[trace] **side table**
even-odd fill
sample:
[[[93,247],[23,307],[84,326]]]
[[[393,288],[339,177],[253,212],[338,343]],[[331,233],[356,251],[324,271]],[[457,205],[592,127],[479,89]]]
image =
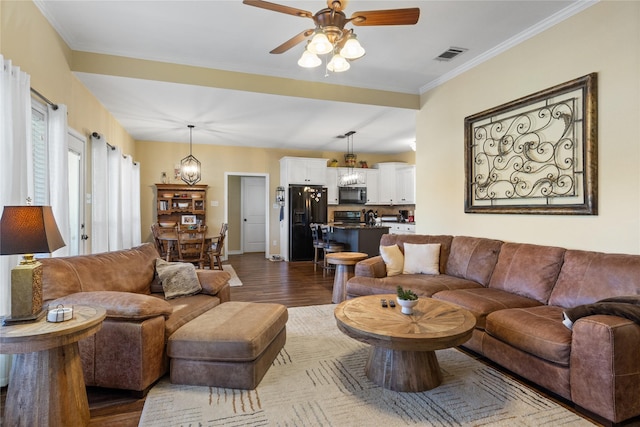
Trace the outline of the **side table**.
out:
[[[332,303],[340,303],[346,299],[346,283],[354,274],[354,265],[370,256],[368,254],[359,252],[338,252],[327,254],[325,258],[327,263],[336,265],[336,270],[335,274],[332,298]]]
[[[72,319],[64,322],[54,323],[47,322],[46,317],[37,322],[18,324],[0,327],[0,353],[14,355],[5,407],[4,426],[60,426],[64,425],[83,426],[88,425],[90,416],[80,355],[77,341],[95,334],[101,327],[107,312],[102,308],[98,307],[75,305]]]

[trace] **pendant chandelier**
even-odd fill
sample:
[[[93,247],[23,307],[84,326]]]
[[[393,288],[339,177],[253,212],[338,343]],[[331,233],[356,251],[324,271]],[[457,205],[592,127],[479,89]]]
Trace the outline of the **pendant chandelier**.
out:
[[[357,155],[353,151],[353,136],[357,131],[349,131],[343,136],[347,138],[347,152],[344,156],[346,165],[348,169],[347,173],[341,176],[341,185],[345,186],[358,184],[358,175],[354,169],[356,165]]]
[[[190,137],[189,155],[181,160],[180,165],[180,174],[181,180],[191,186],[195,184],[201,180],[201,164],[192,154],[192,131],[195,126],[193,125],[188,125]]]

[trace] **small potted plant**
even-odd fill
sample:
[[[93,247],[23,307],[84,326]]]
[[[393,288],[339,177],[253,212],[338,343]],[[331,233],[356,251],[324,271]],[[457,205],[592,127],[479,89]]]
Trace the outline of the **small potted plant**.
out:
[[[404,314],[413,314],[413,308],[418,302],[418,297],[413,291],[408,289],[404,290],[401,286],[397,286],[397,300],[398,304],[402,307],[400,311]]]

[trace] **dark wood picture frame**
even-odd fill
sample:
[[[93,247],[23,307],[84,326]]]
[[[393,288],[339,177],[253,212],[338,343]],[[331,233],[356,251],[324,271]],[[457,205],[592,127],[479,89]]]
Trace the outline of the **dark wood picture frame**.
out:
[[[597,214],[597,72],[587,75],[465,118],[465,213],[596,215]]]

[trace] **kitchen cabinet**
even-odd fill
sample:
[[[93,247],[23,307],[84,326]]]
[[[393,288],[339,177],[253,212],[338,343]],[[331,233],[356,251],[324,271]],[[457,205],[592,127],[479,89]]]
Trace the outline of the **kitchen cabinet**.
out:
[[[339,201],[338,184],[338,168],[332,167],[327,167],[326,170],[327,200],[328,205],[338,205]]]
[[[366,186],[367,190],[367,200],[366,204],[379,204],[379,183],[378,179],[379,171],[376,169],[366,169],[366,178],[367,182]]]
[[[396,194],[397,204],[415,204],[415,167],[413,164],[412,166],[400,167],[396,169]]]
[[[157,223],[169,223],[182,224],[182,218],[184,215],[195,216],[195,221],[194,226],[199,220],[202,225],[206,224],[206,193],[207,185],[197,185],[189,186],[185,184],[156,184],[156,197]]]
[[[384,224],[389,226],[389,234],[415,234],[415,224],[401,223],[386,223]]]
[[[306,185],[318,185],[327,186],[327,174],[326,172],[328,159],[316,158],[288,157],[284,157],[280,159],[281,169],[281,185],[286,186],[291,184]]]
[[[387,162],[383,163],[379,163],[373,166],[378,170],[378,185],[377,204],[384,205],[398,205],[415,204],[415,165],[410,165],[400,162]]]

